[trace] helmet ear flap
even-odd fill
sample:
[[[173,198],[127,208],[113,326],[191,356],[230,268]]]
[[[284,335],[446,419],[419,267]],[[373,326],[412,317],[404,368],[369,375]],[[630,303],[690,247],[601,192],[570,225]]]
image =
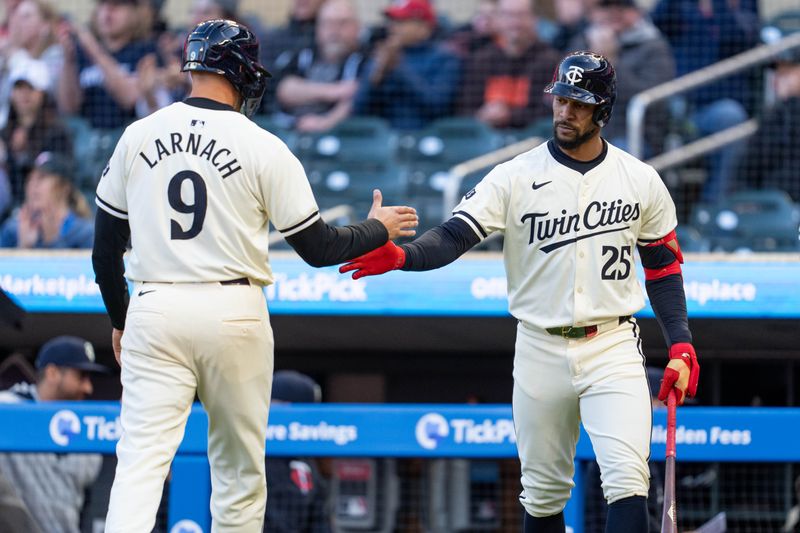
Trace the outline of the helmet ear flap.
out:
[[[605,103],[597,106],[594,111],[592,119],[594,123],[600,127],[604,127],[608,122],[610,118],[612,108],[610,104]]]

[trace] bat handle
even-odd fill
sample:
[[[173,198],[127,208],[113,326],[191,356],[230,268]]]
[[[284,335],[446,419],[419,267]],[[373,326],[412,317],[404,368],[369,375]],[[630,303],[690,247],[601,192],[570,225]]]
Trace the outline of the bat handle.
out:
[[[667,400],[667,428],[666,451],[666,457],[676,457],[676,423],[677,391],[673,388],[669,393]]]

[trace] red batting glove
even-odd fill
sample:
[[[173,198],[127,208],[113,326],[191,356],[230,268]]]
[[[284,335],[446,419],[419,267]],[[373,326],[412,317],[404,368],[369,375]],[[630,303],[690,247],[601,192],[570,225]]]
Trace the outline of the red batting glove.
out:
[[[345,273],[350,271],[354,271],[351,277],[355,280],[365,276],[378,275],[401,268],[405,263],[406,257],[405,252],[402,248],[397,246],[390,240],[380,247],[373,250],[343,265],[339,269],[339,273]]]
[[[669,354],[670,361],[665,370],[658,396],[659,401],[665,402],[669,394],[670,390],[674,388],[678,390],[678,405],[682,405],[686,395],[691,398],[695,396],[698,384],[700,367],[692,344],[688,343],[676,343],[671,346]],[[688,366],[688,379],[684,384],[680,379],[682,374],[681,369],[680,360]]]

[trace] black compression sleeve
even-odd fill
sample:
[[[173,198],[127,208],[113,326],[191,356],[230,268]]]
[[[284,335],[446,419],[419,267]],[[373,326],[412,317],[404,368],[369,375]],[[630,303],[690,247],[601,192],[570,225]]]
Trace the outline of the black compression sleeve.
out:
[[[334,265],[347,261],[379,247],[388,241],[388,232],[385,226],[376,219],[368,219],[358,224],[341,227],[330,226],[319,218],[314,224],[299,232],[285,239],[306,263],[315,267],[320,267]]]
[[[412,242],[401,246],[406,254],[406,259],[402,270],[411,271],[421,271],[439,268],[452,262],[480,242],[479,238],[466,222],[457,217],[453,217],[442,224],[431,229]]]
[[[688,323],[687,310],[682,276],[678,274],[671,274],[660,278],[646,281],[646,289],[654,312],[668,346],[680,342],[692,343],[692,338]]]
[[[99,208],[95,220],[95,227],[94,244],[92,254],[92,262],[95,274],[95,280],[98,285],[113,327],[124,331],[126,315],[129,301],[128,285],[124,277],[124,267],[123,256],[130,237],[130,229],[128,221],[111,215]]]

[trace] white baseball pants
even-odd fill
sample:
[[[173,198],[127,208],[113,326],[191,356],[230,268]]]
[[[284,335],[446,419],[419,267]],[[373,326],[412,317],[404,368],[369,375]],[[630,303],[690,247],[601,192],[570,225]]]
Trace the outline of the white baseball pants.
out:
[[[647,496],[649,487],[648,461],[652,423],[651,400],[635,318],[592,338],[568,339],[520,324],[517,330],[514,366],[513,412],[521,471],[522,491],[520,499],[527,512],[536,517],[550,516],[563,511],[573,486],[574,456],[581,421],[589,436],[600,467],[603,493],[609,503],[634,495]]]
[[[262,288],[254,285],[221,285],[217,283],[137,283],[131,300],[122,341],[122,364],[121,377],[123,388],[121,415],[122,436],[116,447],[118,463],[111,493],[105,531],[109,533],[144,533],[153,529],[165,478],[176,450],[183,437],[186,421],[196,393],[209,417],[208,453],[211,469],[211,509],[213,533],[262,533],[266,501],[266,485],[264,465],[265,444],[273,365],[273,339]]]

